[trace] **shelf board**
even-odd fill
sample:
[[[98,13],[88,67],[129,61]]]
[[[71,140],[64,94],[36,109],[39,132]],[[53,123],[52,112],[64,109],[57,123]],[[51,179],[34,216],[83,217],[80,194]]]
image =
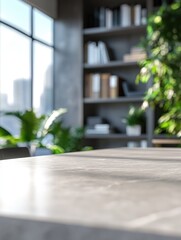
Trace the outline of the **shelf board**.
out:
[[[137,26],[121,27],[116,27],[108,28],[104,27],[100,28],[88,28],[83,30],[83,34],[85,38],[91,38],[106,37],[120,35],[126,35],[136,33],[145,33],[146,31],[146,25],[139,25],[141,26]]]
[[[164,134],[157,134],[152,136],[154,137],[152,138],[159,139],[181,139],[181,138],[180,138],[176,136]]]
[[[138,62],[131,62],[115,61],[110,61],[109,63],[103,64],[84,64],[84,70],[87,71],[93,71],[102,70],[113,69],[117,68],[130,67],[137,67],[139,66]]]
[[[109,98],[98,98],[100,99],[86,98],[84,100],[84,104],[104,104],[111,103],[109,104],[114,103],[130,103],[135,102],[139,103],[143,101],[143,97],[121,97],[117,98],[113,98],[115,99],[111,98],[113,99]]]
[[[147,136],[146,134],[143,134],[139,136],[129,136],[125,134],[111,133],[113,134],[86,134],[85,137],[87,139],[117,139],[123,141],[135,141],[146,140]]]
[[[152,141],[153,144],[163,144],[168,145],[177,144],[181,144],[181,138],[180,138],[176,136],[171,136],[164,134],[160,134],[158,135],[154,135]]]

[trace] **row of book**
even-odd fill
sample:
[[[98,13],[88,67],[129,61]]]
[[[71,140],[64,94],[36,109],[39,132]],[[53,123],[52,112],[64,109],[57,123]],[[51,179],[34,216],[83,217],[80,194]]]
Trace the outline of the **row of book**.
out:
[[[94,99],[103,98],[116,98],[125,96],[126,97],[143,97],[145,93],[145,89],[140,90],[136,89],[132,84],[128,84],[130,83],[124,79],[120,77],[115,75],[111,75],[110,73],[90,73],[85,75],[85,87],[84,85],[85,92],[84,94],[85,98],[90,98]]]
[[[91,64],[104,64],[109,62],[110,60],[110,58],[107,47],[105,43],[101,41],[97,42],[87,42],[85,45],[85,59],[84,59],[86,63]]]
[[[88,22],[89,27],[104,27],[109,28],[121,26],[119,27],[127,27],[133,25],[138,26],[144,24],[146,24],[147,20],[147,10],[140,5],[142,4],[130,5],[126,4],[122,4],[122,5],[112,9],[111,8],[101,7],[95,9],[92,15],[89,16],[89,24]]]
[[[86,74],[85,79],[85,97],[88,98],[116,98],[120,95],[119,82],[119,77],[115,75],[112,75],[108,73],[104,73],[100,74],[98,73],[94,73],[96,74]]]
[[[90,42],[86,43],[85,48],[85,57],[84,61],[89,64],[105,64],[111,61],[108,49],[105,43],[101,41],[97,41],[99,42]],[[143,60],[146,58],[146,52],[140,47],[132,47],[129,53],[123,55],[123,59],[121,59],[125,62],[135,62]]]

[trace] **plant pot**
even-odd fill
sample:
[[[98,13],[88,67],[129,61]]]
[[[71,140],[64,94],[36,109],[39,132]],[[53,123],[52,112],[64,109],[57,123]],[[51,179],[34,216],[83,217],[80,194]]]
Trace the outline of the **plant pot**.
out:
[[[141,125],[135,125],[133,126],[126,126],[126,134],[129,136],[137,136],[141,135]]]
[[[52,154],[51,150],[44,148],[39,147],[38,149],[37,147],[34,153],[34,156],[40,156],[47,155],[51,155]]]

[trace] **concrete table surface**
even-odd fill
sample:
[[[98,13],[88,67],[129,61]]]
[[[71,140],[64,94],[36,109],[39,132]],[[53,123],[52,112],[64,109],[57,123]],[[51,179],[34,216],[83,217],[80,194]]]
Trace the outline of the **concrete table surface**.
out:
[[[181,149],[154,148],[146,149],[127,149],[110,149],[66,154],[7,160],[0,161],[0,240],[119,240],[172,240],[181,239]]]

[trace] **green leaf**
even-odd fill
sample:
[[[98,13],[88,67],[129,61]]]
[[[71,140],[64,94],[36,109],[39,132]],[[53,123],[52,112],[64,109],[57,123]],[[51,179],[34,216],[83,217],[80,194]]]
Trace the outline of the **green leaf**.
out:
[[[0,137],[12,136],[12,135],[9,131],[2,127],[0,127]]]
[[[144,118],[144,110],[141,108],[137,108],[133,106],[131,106],[128,113],[127,117],[123,118],[122,121],[128,125],[130,126],[139,125],[143,125],[145,119]]]
[[[59,146],[55,145],[47,145],[46,148],[50,150],[52,150],[50,151],[54,154],[61,154],[65,152],[63,148]]]
[[[64,108],[59,108],[61,109],[55,110],[53,111],[51,115],[46,118],[43,128],[41,130],[40,135],[43,136],[44,136],[48,133],[51,126],[55,120],[63,114],[67,112],[68,111]]]
[[[147,31],[147,35],[143,44],[144,49],[148,54],[148,58],[140,63],[141,69],[136,79],[137,83],[139,81],[146,83],[151,79],[153,83],[146,93],[145,98],[148,102],[149,106],[155,107],[155,108],[159,107],[161,116],[158,123],[159,132],[165,132],[173,135],[180,135],[181,129],[181,83],[180,79],[181,67],[181,24],[177,23],[181,22],[181,2],[180,0],[171,5],[164,5],[159,8],[157,12],[151,15],[148,20]]]

